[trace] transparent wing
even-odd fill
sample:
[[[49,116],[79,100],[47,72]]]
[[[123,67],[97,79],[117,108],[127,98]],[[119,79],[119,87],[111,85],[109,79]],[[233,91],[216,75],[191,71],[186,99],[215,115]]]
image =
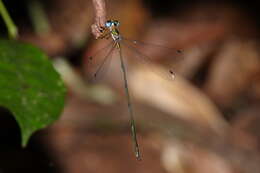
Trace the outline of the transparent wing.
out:
[[[122,39],[128,41],[128,42],[132,42],[134,44],[145,45],[143,46],[147,45],[156,46],[164,48],[173,50],[178,52],[178,53],[182,51],[182,50],[169,47],[159,44],[144,42],[139,40],[131,39],[124,37],[122,37]]]
[[[134,58],[139,62],[140,62],[145,65],[148,69],[159,75],[165,79],[169,80],[173,80],[175,76],[174,66],[178,61],[182,59],[182,50],[171,48],[165,47],[160,45],[148,43],[146,43],[139,41],[123,38],[123,40],[121,44],[128,49],[129,58]],[[164,65],[166,67],[160,68],[156,68],[155,64],[157,63],[158,65],[159,59],[157,58],[162,56],[166,57],[162,60],[165,62]]]
[[[166,58],[170,61],[178,61],[182,59],[183,50],[179,49],[177,49],[169,47],[162,45],[151,43],[144,42],[136,40],[129,39],[122,36],[123,42],[132,46],[136,49],[150,57],[151,57],[151,54],[155,58],[156,54],[164,54]]]
[[[103,77],[106,73],[109,67],[113,53],[115,48],[115,44],[114,41],[111,41],[104,47],[100,49],[95,53],[91,56],[88,56],[87,59],[87,75],[89,78],[91,82],[97,82],[103,78]]]

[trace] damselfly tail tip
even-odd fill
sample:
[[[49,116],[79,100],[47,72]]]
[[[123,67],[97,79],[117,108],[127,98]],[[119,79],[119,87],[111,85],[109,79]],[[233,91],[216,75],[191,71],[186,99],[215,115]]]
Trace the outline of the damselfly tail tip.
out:
[[[137,161],[142,161],[142,158],[140,157],[136,157]]]
[[[142,159],[141,155],[139,151],[137,151],[135,155],[137,160],[140,161],[142,161]]]

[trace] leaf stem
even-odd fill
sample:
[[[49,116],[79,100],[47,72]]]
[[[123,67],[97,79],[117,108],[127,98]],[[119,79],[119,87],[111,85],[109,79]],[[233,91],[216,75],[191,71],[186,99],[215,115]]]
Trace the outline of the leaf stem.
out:
[[[6,25],[8,32],[9,37],[12,39],[18,38],[17,37],[18,33],[17,28],[10,16],[5,6],[4,7],[4,2],[3,4],[2,0],[0,0],[0,13]]]
[[[35,32],[39,35],[41,35],[50,32],[51,28],[43,5],[40,1],[30,0],[28,3],[28,7],[29,15],[31,19]]]

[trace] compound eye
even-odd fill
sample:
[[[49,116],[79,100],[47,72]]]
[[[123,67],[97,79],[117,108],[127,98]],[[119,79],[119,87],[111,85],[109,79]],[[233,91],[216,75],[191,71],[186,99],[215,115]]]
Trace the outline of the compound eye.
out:
[[[115,20],[114,23],[115,26],[119,26],[119,21]]]
[[[106,27],[111,27],[112,23],[109,19],[105,24]]]

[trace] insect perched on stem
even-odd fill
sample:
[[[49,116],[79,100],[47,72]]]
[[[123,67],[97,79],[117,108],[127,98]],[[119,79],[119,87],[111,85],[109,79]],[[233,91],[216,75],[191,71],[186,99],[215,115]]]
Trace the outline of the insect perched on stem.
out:
[[[111,38],[112,40],[109,44],[105,47],[100,51],[103,51],[110,47],[110,48],[100,64],[94,69],[93,77],[96,78],[99,76],[106,63],[111,59],[113,51],[116,50],[118,51],[120,59],[121,68],[123,76],[125,93],[127,98],[128,108],[130,117],[131,129],[131,133],[134,146],[135,155],[138,160],[141,160],[141,156],[138,142],[136,134],[136,127],[134,117],[133,110],[130,97],[128,85],[127,74],[122,52],[122,46],[123,46],[136,55],[138,55],[138,61],[147,64],[149,69],[152,65],[150,57],[144,54],[138,50],[137,46],[147,46],[145,45],[151,46],[154,48],[158,48],[162,51],[170,52],[171,55],[174,55],[182,53],[181,50],[171,49],[173,48],[167,48],[156,44],[144,43],[139,41],[127,39],[121,36],[118,29],[120,23],[116,20],[108,20],[105,25],[101,30],[102,34],[98,39],[107,39]],[[154,72],[159,72],[159,76],[160,75],[166,79],[173,80],[175,76],[174,72],[170,68],[165,70],[157,71]],[[90,65],[95,59],[95,53],[94,56],[91,56],[87,59],[90,61]]]

